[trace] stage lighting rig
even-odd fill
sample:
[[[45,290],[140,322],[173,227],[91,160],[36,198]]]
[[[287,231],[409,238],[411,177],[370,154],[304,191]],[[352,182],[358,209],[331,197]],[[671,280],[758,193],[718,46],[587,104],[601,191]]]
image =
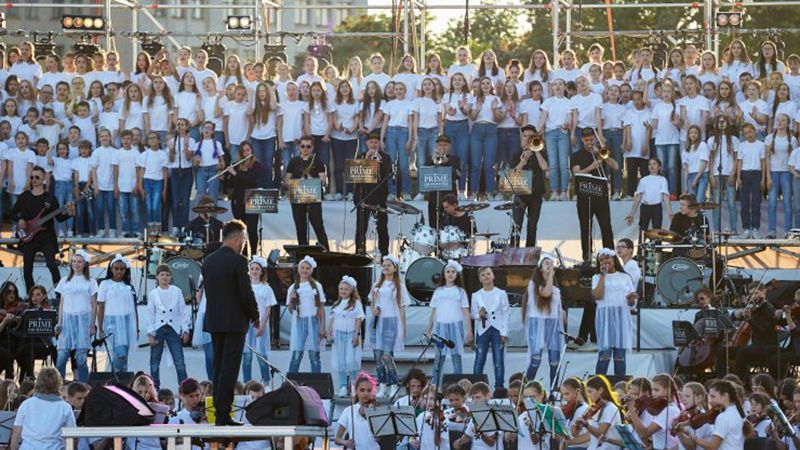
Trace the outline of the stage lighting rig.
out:
[[[63,16],[62,14],[61,23],[63,31],[68,32],[95,33],[104,33],[106,30],[106,21],[102,16],[88,15],[78,15],[68,14]]]
[[[232,16],[227,16],[226,23],[226,27],[228,31],[251,31],[253,28],[253,21],[252,16],[248,15],[236,15]]]
[[[100,46],[95,43],[90,35],[86,34],[82,34],[78,39],[72,46],[73,52],[77,55],[85,55],[91,57],[100,52]]]
[[[56,33],[52,32],[41,34],[34,32],[31,35],[33,39],[33,43],[35,51],[36,59],[38,61],[43,61],[48,55],[56,55],[54,39]]]
[[[283,62],[287,62],[288,58],[286,50],[286,45],[282,43],[280,44],[264,44],[264,52],[263,56],[262,61],[266,63],[271,59],[275,58],[279,59]]]
[[[164,47],[159,35],[150,34],[146,33],[136,33],[135,38],[140,42],[140,46],[143,51],[149,55],[151,59],[155,57]]]
[[[333,50],[332,46],[328,44],[324,36],[317,36],[307,48],[308,54],[315,57],[329,61],[333,60],[332,59],[332,54]]]
[[[717,28],[722,29],[738,29],[742,27],[743,21],[743,13],[740,11],[727,11],[723,12],[716,12],[716,22]]]
[[[207,67],[217,74],[218,76],[221,75],[224,68],[226,47],[222,42],[222,35],[217,35],[209,34],[203,41],[201,48],[203,50],[208,54],[208,58]]]

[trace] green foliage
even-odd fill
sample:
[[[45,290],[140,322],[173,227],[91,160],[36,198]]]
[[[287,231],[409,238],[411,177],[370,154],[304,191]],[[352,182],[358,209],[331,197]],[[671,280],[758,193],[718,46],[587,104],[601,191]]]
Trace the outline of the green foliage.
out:
[[[368,73],[368,63],[366,59],[375,52],[380,52],[386,59],[388,64],[392,49],[392,37],[381,37],[370,36],[366,37],[335,37],[330,40],[333,47],[333,57],[335,65],[341,69],[346,67],[348,59],[352,56],[356,55],[360,56],[364,65],[365,74]],[[391,16],[387,14],[372,14],[368,15],[349,16],[334,29],[335,32],[386,32],[393,29]],[[387,65],[386,70],[390,70]]]

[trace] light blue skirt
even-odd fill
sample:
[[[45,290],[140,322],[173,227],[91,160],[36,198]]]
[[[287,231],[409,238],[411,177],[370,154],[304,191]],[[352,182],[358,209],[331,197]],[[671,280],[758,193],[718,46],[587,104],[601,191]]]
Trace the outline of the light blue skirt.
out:
[[[596,311],[596,316],[595,323],[598,342],[597,341],[599,351],[607,350],[612,348],[631,349],[631,317],[629,308],[626,306],[616,306],[612,307],[598,307]]]
[[[402,341],[401,332],[401,322],[399,317],[384,317],[380,316],[377,320],[377,325],[373,327],[371,319],[367,324],[369,332],[369,344],[372,349],[387,352],[401,352],[404,346]]]
[[[264,332],[261,337],[257,337],[257,329],[251,326],[248,330],[246,337],[246,344],[244,348],[243,353],[247,354],[252,353],[248,345],[256,349],[256,351],[265,357],[269,355],[270,347],[270,324],[267,322]]]
[[[109,345],[113,347],[123,346],[132,347],[136,346],[138,343],[136,339],[137,334],[135,314],[131,313],[123,316],[112,316],[106,315],[104,318],[104,330],[106,334],[114,333],[109,341]]]
[[[89,334],[89,327],[92,319],[89,312],[81,314],[63,314],[63,319],[61,328],[61,332],[58,337],[57,346],[57,350],[89,350],[91,341]]]
[[[463,321],[448,323],[436,322],[434,328],[434,333],[443,338],[453,341],[456,344],[452,350],[446,347],[444,349],[447,353],[454,354],[463,355],[464,351],[465,334]]]
[[[528,350],[529,356],[533,354],[538,354],[544,351],[562,351],[564,343],[564,338],[561,333],[563,330],[563,323],[561,318],[537,318],[528,317],[528,321],[526,330],[527,334]]]
[[[335,330],[333,335],[334,339],[332,346],[332,351],[331,360],[333,372],[338,372],[355,373],[361,369],[361,364],[362,354],[361,345],[354,347],[352,341],[355,335],[355,331],[343,331]]]
[[[198,348],[210,343],[212,342],[210,333],[204,331],[203,326],[205,314],[205,306],[198,309],[194,325],[192,341],[192,346]]]
[[[295,312],[292,316],[292,322],[290,342],[290,350],[294,352],[297,351],[311,351],[320,352],[320,339],[319,337],[320,325],[318,316],[298,317]]]

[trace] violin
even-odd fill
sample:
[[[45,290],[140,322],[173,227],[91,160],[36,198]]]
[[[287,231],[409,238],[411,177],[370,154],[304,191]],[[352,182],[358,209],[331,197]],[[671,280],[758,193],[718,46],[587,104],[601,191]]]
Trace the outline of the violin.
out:
[[[583,422],[587,422],[598,413],[602,410],[606,403],[606,400],[600,399],[598,402],[590,406],[585,412],[581,418]],[[583,427],[583,423],[579,422],[576,426],[577,429],[581,429]]]
[[[470,415],[469,410],[463,406],[459,408],[452,408],[449,412],[447,418],[450,422],[459,423],[465,423],[469,421]]]
[[[672,436],[676,436],[679,430],[684,426],[690,421],[692,417],[700,413],[699,409],[695,406],[694,406],[682,412],[674,422],[673,420],[672,426],[670,432]]]
[[[576,411],[578,406],[579,406],[577,400],[571,400],[564,404],[563,404],[561,408],[562,412],[567,419],[572,420],[573,417]]]
[[[358,409],[359,414],[361,417],[366,419],[366,409],[369,408],[373,408],[381,405],[376,401],[378,400],[373,399],[368,402],[368,403],[359,405],[359,411]]]
[[[689,426],[696,430],[707,424],[711,424],[715,422],[716,418],[723,412],[723,408],[719,407],[715,407],[707,411],[693,415],[689,420]]]
[[[752,335],[752,327],[749,320],[742,320],[742,321],[728,341],[727,346],[732,347],[743,347],[749,342]],[[779,283],[777,279],[774,279],[769,282],[763,284],[765,291],[764,296],[758,300],[752,299],[748,302],[744,309],[745,312],[751,315],[763,306],[768,302],[767,295],[773,290],[777,288]],[[756,288],[756,292],[753,292],[752,296],[754,296],[759,288]]]
[[[654,398],[648,395],[644,394],[638,397],[634,402],[635,408],[639,412],[647,411],[650,415],[655,416],[659,414],[663,409],[667,407],[669,402],[666,398]]]

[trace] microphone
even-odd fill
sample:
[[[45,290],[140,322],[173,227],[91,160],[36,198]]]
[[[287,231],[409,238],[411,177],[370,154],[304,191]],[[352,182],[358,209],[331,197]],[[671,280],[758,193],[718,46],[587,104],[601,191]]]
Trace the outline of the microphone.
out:
[[[567,333],[563,331],[560,331],[560,334],[564,336],[567,341],[567,342],[572,341],[576,344],[580,346],[584,345],[586,341],[582,338],[578,336],[574,336]]]
[[[455,344],[452,340],[446,339],[435,334],[431,334],[431,340],[433,340],[448,347],[448,348],[453,349],[455,346]]]
[[[98,347],[106,343],[107,339],[112,336],[113,336],[113,332],[105,335],[103,337],[94,339],[91,343],[92,348],[93,347]]]

